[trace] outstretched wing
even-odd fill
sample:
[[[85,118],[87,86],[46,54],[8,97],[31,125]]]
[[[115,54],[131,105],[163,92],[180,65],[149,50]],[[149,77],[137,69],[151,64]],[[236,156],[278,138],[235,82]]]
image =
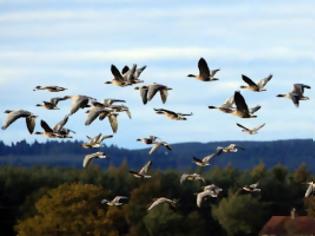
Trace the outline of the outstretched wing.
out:
[[[47,123],[43,120],[41,120],[40,123],[41,127],[43,128],[45,132],[53,133],[54,132]]]
[[[237,126],[245,130],[250,131],[250,129],[238,123],[236,123]]]
[[[151,160],[149,161],[140,169],[139,174],[144,175],[148,173],[152,164],[152,161]]]
[[[269,76],[263,79],[258,82],[258,86],[261,88],[264,88],[268,82],[272,79],[273,75],[271,73]]]
[[[248,113],[248,107],[243,96],[242,96],[240,92],[236,91],[234,95],[234,98],[237,109],[238,110],[242,112]]]
[[[207,63],[205,59],[204,58],[200,58],[198,62],[198,66],[199,72],[200,77],[207,78],[209,78],[210,74],[210,71]]]
[[[253,86],[257,87],[257,84],[255,82],[245,75],[242,75],[242,78],[244,82],[251,86]]]
[[[152,155],[161,145],[161,143],[154,143],[152,146],[152,147],[149,152],[149,155]]]

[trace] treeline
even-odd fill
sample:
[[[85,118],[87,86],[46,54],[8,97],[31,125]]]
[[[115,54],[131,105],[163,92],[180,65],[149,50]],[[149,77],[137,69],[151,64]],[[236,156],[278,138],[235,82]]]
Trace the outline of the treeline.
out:
[[[129,168],[125,162],[119,167],[110,166],[104,171],[94,166],[85,170],[76,169],[38,167],[27,168],[19,167],[0,167],[0,235],[102,235],[111,236],[116,235],[141,236],[166,235],[215,235],[219,236],[234,235],[257,235],[267,220],[273,215],[289,215],[291,208],[296,208],[298,214],[315,216],[315,196],[304,200],[304,194],[307,187],[306,182],[314,178],[304,164],[294,171],[289,171],[286,167],[278,165],[269,170],[261,163],[253,168],[244,171],[228,166],[224,168],[196,169],[206,180],[206,184],[215,184],[223,189],[218,198],[211,198],[203,202],[201,209],[196,206],[196,193],[201,191],[203,185],[199,182],[190,182],[178,183],[182,172],[175,170],[161,171],[155,170],[153,160],[153,171],[151,179],[136,179],[128,173]],[[147,208],[153,199],[162,196],[177,200],[177,206],[175,210],[170,209],[167,205],[160,205],[148,213]],[[112,199],[115,195],[123,195],[129,198],[127,204],[120,207],[111,207],[100,204],[102,198]],[[241,186],[260,182],[261,192],[251,194],[240,191]]]
[[[231,143],[235,143],[245,148],[245,151],[240,151],[236,153],[220,156],[211,164],[222,167],[228,164],[240,169],[246,169],[251,168],[261,162],[264,162],[267,168],[271,167],[278,164],[282,164],[291,169],[297,168],[301,163],[305,163],[312,172],[315,172],[315,144],[313,140],[309,139],[304,140],[289,140],[261,142],[240,142],[236,141],[201,143],[185,143],[172,145],[173,151],[167,152],[162,149],[153,154],[152,158],[154,158],[156,167],[162,169],[172,168],[181,170],[193,168],[192,156],[201,157],[209,154],[215,150],[217,146],[225,146]],[[81,142],[75,141],[60,142],[52,141],[45,143],[40,143],[36,142],[29,144],[25,141],[20,141],[9,146],[0,141],[0,164],[8,164],[18,166],[23,166],[44,165],[60,167],[82,167],[82,159],[85,154],[94,151],[84,149],[80,147]],[[101,149],[110,157],[109,161],[97,163],[106,169],[110,165],[119,166],[122,161],[127,161],[130,167],[139,168],[148,158],[148,149],[134,150],[130,150],[113,146],[105,146]]]

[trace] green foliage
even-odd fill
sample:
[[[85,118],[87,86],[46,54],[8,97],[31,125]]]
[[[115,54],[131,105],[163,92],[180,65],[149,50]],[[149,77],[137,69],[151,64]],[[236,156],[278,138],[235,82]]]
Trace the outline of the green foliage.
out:
[[[221,200],[218,206],[213,207],[212,211],[213,215],[218,221],[226,231],[228,235],[246,235],[255,233],[261,226],[264,221],[264,212],[263,205],[255,198],[250,195],[240,195],[231,193],[228,197]]]
[[[304,183],[313,178],[302,164],[297,170],[293,172],[282,166],[278,166],[268,171],[262,162],[249,171],[241,171],[229,166],[223,168],[195,169],[205,178],[207,184],[215,184],[224,189],[218,198],[210,198],[205,201],[201,209],[196,206],[196,193],[202,191],[203,183],[186,181],[179,185],[180,172],[174,170],[162,171],[153,171],[151,179],[136,179],[129,174],[127,163],[123,163],[120,167],[109,166],[105,172],[93,164],[89,169],[74,169],[35,167],[31,168],[7,167],[0,167],[0,235],[56,235],[84,235],[87,231],[94,235],[126,235],[130,236],[163,235],[210,235],[225,236],[228,231],[230,235],[256,235],[266,221],[273,215],[288,215],[292,207],[296,208],[298,214],[303,214],[307,209],[308,215],[315,216],[315,201],[313,197],[304,200],[304,194],[307,187]],[[175,211],[169,209],[167,205],[161,205],[149,212],[146,210],[152,199],[162,196],[177,200],[177,207]],[[109,207],[100,204],[100,199],[104,197],[110,199],[117,195],[128,195],[128,203],[120,207]],[[262,189],[261,193],[247,194],[239,192],[241,187],[258,181]],[[16,232],[12,231],[15,224]]]

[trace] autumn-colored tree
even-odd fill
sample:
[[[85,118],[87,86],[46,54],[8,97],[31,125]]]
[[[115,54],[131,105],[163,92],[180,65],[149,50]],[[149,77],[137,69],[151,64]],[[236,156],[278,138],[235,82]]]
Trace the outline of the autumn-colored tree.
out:
[[[86,235],[90,234],[95,235],[109,235],[109,233],[112,229],[112,223],[107,217],[105,208],[100,204],[100,200],[104,197],[106,191],[100,187],[93,185],[72,183],[74,184],[64,184],[56,188],[49,191],[38,200],[35,205],[36,211],[37,211],[35,215],[19,222],[16,227],[17,234],[22,236],[31,235]]]

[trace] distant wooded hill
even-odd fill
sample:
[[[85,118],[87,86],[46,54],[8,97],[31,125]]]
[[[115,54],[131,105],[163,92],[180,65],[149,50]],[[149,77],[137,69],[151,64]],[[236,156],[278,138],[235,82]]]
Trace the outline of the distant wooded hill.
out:
[[[236,153],[224,154],[218,157],[213,163],[214,166],[225,166],[229,164],[236,168],[247,169],[252,167],[262,162],[269,168],[277,164],[282,164],[291,169],[298,167],[303,163],[313,172],[315,172],[315,144],[313,140],[309,139],[302,140],[291,140],[252,142],[227,141],[223,142],[197,143],[188,143],[172,144],[173,152],[166,152],[163,148],[155,153],[150,157],[148,154],[148,149],[134,150],[130,150],[113,146],[106,146],[101,149],[110,157],[110,160],[98,160],[93,164],[105,167],[112,165],[119,166],[123,161],[127,161],[128,165],[133,168],[138,168],[151,158],[154,164],[154,168],[163,169],[191,169],[195,168],[192,158],[193,156],[200,157],[209,154],[215,150],[217,146],[224,146],[231,143],[235,143],[245,148],[245,151],[240,151]],[[9,146],[0,141],[0,165],[8,164],[18,166],[25,166],[42,165],[81,168],[83,156],[87,153],[97,151],[92,149],[87,150],[80,147],[80,142],[76,141],[72,142],[60,142],[52,141],[45,143],[37,143],[29,144],[25,141],[21,141]]]

